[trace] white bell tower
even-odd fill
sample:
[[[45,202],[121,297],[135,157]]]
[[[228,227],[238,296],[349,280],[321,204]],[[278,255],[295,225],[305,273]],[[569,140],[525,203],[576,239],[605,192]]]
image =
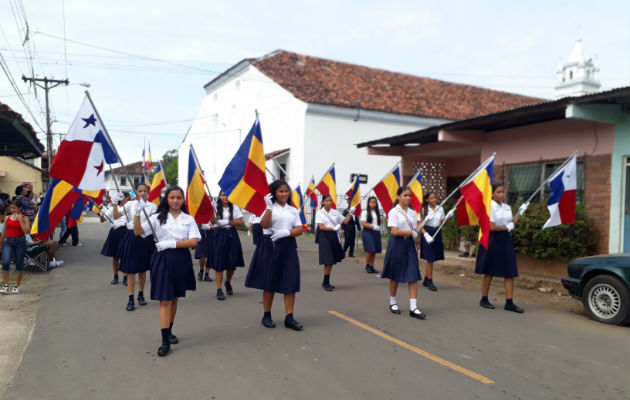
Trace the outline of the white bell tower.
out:
[[[565,63],[560,62],[558,66],[555,90],[555,95],[556,99],[571,96],[578,96],[598,92],[601,86],[599,79],[599,68],[596,62],[591,58],[587,58],[583,48],[581,39],[576,41],[568,61]]]

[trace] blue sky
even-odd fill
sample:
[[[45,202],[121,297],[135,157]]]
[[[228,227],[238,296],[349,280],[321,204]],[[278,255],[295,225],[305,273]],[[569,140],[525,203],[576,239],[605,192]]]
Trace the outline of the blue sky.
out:
[[[154,160],[170,149],[177,148],[196,114],[204,94],[203,85],[241,59],[260,56],[278,49],[439,79],[552,99],[557,63],[568,58],[576,38],[581,38],[587,55],[598,59],[603,90],[630,85],[630,2],[616,0],[599,3],[588,1],[539,1],[517,2],[487,1],[310,1],[306,2],[280,1],[270,3],[217,0],[211,1],[125,1],[91,2],[68,0],[33,1],[7,0],[0,5],[0,51],[36,120],[45,128],[42,92],[37,100],[31,89],[21,81],[21,73],[70,79],[71,86],[50,91],[55,132],[65,133],[82,100],[84,88],[78,83],[86,83],[124,161],[129,163],[140,159],[144,140],[150,140]],[[22,104],[4,74],[0,74],[0,100],[23,114],[30,123],[34,119]],[[96,48],[106,48],[165,61],[159,62]],[[24,49],[24,15],[30,28],[30,39]]]

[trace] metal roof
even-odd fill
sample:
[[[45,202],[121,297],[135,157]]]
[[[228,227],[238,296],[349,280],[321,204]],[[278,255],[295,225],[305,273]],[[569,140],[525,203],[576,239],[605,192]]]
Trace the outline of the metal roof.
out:
[[[23,119],[21,115],[13,110],[6,104],[0,102],[0,156],[6,156],[19,157],[25,159],[29,159],[41,157],[44,147],[37,137],[36,133],[31,125]]]

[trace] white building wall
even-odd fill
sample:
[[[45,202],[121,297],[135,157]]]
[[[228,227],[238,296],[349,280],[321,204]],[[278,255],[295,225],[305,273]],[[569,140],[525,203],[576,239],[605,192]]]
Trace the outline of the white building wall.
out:
[[[179,149],[179,160],[178,173],[180,185],[185,188],[187,184],[188,161],[190,144],[194,145],[200,163],[213,196],[217,196],[219,191],[218,183],[227,165],[248,133],[255,119],[255,109],[259,112],[264,148],[266,153],[290,147],[291,151],[287,167],[290,176],[301,174],[302,165],[299,161],[303,156],[304,119],[306,104],[297,99],[255,68],[249,65],[239,71],[234,71],[228,79],[206,89],[206,93],[194,122]],[[269,168],[273,164],[268,162]]]

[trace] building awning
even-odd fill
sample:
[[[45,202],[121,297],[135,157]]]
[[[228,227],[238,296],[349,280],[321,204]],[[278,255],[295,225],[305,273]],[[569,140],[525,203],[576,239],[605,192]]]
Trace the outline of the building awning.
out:
[[[290,148],[285,148],[287,149],[284,149],[273,151],[269,153],[265,154],[265,160],[267,161],[274,160],[290,153]]]
[[[24,159],[29,159],[41,157],[44,147],[37,137],[36,133],[31,125],[23,119],[21,115],[13,110],[5,104],[0,103],[0,156],[7,156],[18,157]]]

